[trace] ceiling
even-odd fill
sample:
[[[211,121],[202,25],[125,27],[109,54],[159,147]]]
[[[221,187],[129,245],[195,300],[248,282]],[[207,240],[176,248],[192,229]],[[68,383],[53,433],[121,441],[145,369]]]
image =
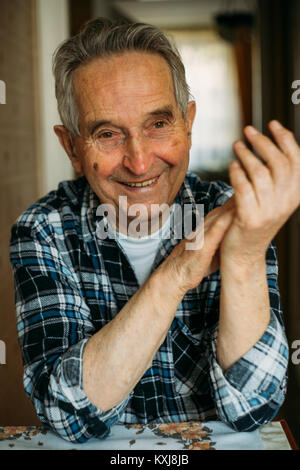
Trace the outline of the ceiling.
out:
[[[245,12],[253,11],[255,7],[255,0],[113,0],[112,4],[117,11],[126,17],[136,22],[142,22],[149,23],[162,28],[166,28],[199,27],[205,28],[211,26],[214,22],[214,18],[217,13],[234,12]]]

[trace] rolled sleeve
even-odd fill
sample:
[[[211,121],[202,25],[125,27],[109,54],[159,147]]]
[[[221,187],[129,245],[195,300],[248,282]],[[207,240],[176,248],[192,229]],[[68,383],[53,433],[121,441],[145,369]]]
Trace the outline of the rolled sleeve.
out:
[[[210,375],[217,409],[220,419],[240,431],[250,431],[268,422],[272,419],[283,402],[285,395],[287,383],[288,347],[283,329],[275,314],[272,311],[269,324],[261,339],[240,359],[224,373],[218,363],[216,356],[217,330],[214,334],[212,344],[211,364]]]
[[[270,321],[264,333],[257,343],[241,358],[224,373],[217,361],[216,352],[218,329],[217,327],[212,334],[210,364],[210,375],[212,391],[215,400],[217,412],[220,419],[239,431],[250,431],[272,420],[284,400],[287,387],[287,375],[289,351],[284,326],[277,280],[278,273],[277,254],[277,248],[272,241],[267,251],[266,258],[266,272],[268,284],[270,304]]]
[[[86,395],[83,389],[82,374],[83,351],[88,339],[87,337],[69,348],[55,363],[49,378],[43,376],[43,372],[39,374],[40,363],[34,364],[25,368],[24,379],[24,384],[26,392],[30,397],[35,406],[38,415],[41,421],[47,425],[63,438],[69,441],[82,443],[93,437],[103,439],[110,435],[110,428],[120,417],[123,413],[130,398],[130,395],[115,407],[105,412],[104,412],[92,404]],[[41,395],[44,379],[48,382],[47,390]],[[33,387],[35,383],[38,387]]]
[[[66,440],[74,442],[84,442],[92,437],[103,438],[108,436],[112,424],[119,419],[127,404],[130,396],[109,411],[104,412],[93,405],[84,392],[82,375],[84,347],[91,336],[96,333],[89,308],[76,280],[76,273],[70,271],[71,264],[67,265],[50,237],[46,239],[38,223],[33,227],[17,225],[12,230],[10,255],[14,273],[18,339],[22,352],[24,371],[23,378],[25,391],[35,408],[40,421]]]

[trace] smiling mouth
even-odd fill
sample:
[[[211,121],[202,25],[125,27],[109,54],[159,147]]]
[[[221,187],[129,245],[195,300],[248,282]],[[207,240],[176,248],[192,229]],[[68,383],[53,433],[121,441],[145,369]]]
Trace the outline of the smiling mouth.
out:
[[[160,177],[158,176],[151,179],[141,182],[121,182],[121,184],[134,188],[137,188],[150,186]]]

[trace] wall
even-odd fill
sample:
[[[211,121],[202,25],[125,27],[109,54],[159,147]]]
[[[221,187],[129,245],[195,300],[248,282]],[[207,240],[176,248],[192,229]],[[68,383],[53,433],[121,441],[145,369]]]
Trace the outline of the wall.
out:
[[[6,83],[6,104],[0,105],[0,258],[0,338],[6,345],[6,364],[0,365],[0,424],[21,424],[34,421],[34,415],[23,390],[21,358],[17,342],[13,282],[8,253],[9,248],[10,228],[17,216],[30,204],[37,198],[39,167],[37,156],[37,142],[36,113],[38,105],[37,96],[35,4],[35,0],[10,0],[1,2],[0,29],[0,78]]]
[[[293,90],[291,86],[293,81],[300,78],[299,42],[300,18],[300,2],[296,0],[288,1],[288,8],[285,0],[258,0],[260,29],[262,94],[262,127],[264,132],[268,132],[267,123],[272,119],[278,119],[288,128],[293,131],[299,143],[300,141],[300,105],[293,104],[291,99]],[[288,342],[290,350],[288,394],[278,417],[286,419],[298,444],[300,443],[300,364],[295,364],[292,359],[294,351],[292,347],[294,340],[300,340],[300,321],[299,316],[300,294],[299,286],[300,274],[300,209],[298,209],[280,231],[276,238],[279,261],[279,284],[286,328]]]
[[[52,128],[55,123],[59,123],[54,92],[54,86],[51,69],[51,56],[54,49],[68,34],[68,0],[0,0],[0,78],[6,85],[5,104],[0,104],[0,336],[1,346],[0,369],[0,425],[39,424],[35,412],[23,389],[21,356],[17,340],[13,281],[9,258],[9,243],[11,226],[19,214],[27,207],[48,191],[57,187],[59,181],[73,177],[73,172],[67,156],[61,148]]]
[[[299,313],[300,299],[300,291],[299,287],[300,281],[300,207],[289,221],[289,237],[288,241],[289,251],[289,297],[290,299],[288,325],[288,333],[291,346],[295,340],[299,343],[297,349],[299,351],[300,329],[300,317]],[[300,57],[299,53],[300,35],[300,2],[297,0],[292,0],[289,10],[289,17],[288,56],[290,63],[289,86],[289,94],[291,97],[293,90],[290,86],[294,80],[300,80]],[[299,352],[297,353],[295,349],[291,348],[290,353],[291,360],[294,352],[296,356],[297,362],[290,360],[290,384],[289,389],[290,399],[286,405],[288,421],[298,445],[300,447],[300,375]],[[289,121],[290,127],[294,132],[298,143],[300,143],[300,104],[294,104],[290,97],[289,104]]]

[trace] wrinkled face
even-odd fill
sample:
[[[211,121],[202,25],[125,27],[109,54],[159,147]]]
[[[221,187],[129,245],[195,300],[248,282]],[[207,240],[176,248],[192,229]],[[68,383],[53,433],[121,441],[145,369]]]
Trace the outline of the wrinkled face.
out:
[[[127,196],[127,210],[134,204],[143,204],[147,211],[147,217],[150,217],[150,209],[153,204],[172,204],[185,176],[188,165],[191,140],[190,134],[195,112],[195,102],[189,103],[186,119],[184,119],[175,99],[171,72],[165,60],[159,55],[141,52],[127,52],[102,59],[95,59],[91,62],[78,68],[74,75],[74,90],[79,113],[80,136],[73,139],[73,156],[71,160],[76,171],[83,172],[102,204],[112,204],[118,215],[120,196]]]

